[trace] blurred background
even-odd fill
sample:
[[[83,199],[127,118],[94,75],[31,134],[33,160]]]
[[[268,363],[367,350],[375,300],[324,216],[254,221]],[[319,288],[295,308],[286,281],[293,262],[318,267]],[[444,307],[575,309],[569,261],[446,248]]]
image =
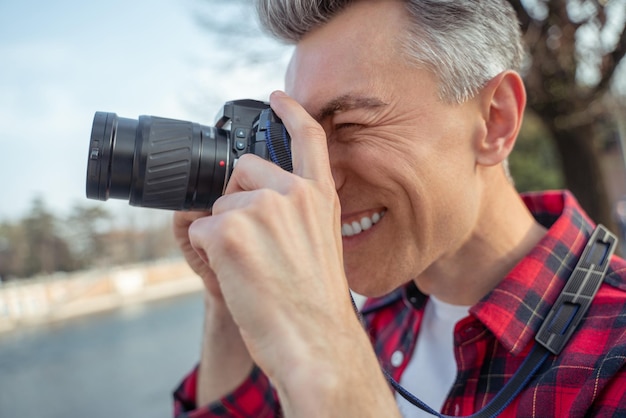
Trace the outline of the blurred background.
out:
[[[0,416],[57,417],[165,417],[171,415],[171,391],[198,359],[202,311],[200,283],[183,263],[170,233],[170,212],[129,207],[126,201],[94,202],[84,198],[88,143],[94,111],[105,111],[132,118],[145,114],[195,121],[210,126],[225,101],[242,98],[266,99],[271,91],[282,87],[282,77],[291,49],[270,39],[260,32],[248,0],[148,0],[98,2],[25,0],[0,2]],[[625,140],[626,136],[626,0],[511,0],[519,15],[530,53],[524,75],[530,97],[523,130],[509,163],[519,191],[570,188],[592,217],[625,238],[626,208]]]
[[[106,2],[22,0],[0,0],[0,417],[166,417],[171,415],[171,392],[199,358],[202,305],[199,280],[193,276],[180,257],[170,233],[170,212],[130,207],[126,201],[97,202],[85,199],[85,175],[91,126],[95,111],[115,112],[122,117],[135,118],[145,114],[188,120],[211,126],[225,101],[243,98],[266,100],[271,91],[282,87],[282,75],[290,50],[260,34],[250,6],[246,1],[177,0],[111,0]]]

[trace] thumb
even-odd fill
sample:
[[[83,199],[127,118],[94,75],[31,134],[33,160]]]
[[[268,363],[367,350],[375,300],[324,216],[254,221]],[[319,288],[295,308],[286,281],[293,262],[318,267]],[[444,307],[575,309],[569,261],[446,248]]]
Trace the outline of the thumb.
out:
[[[273,110],[281,119],[290,135],[293,161],[293,172],[303,178],[321,181],[332,181],[329,160],[326,134],[323,128],[307,112],[299,103],[282,91],[274,91],[270,97],[270,103]]]

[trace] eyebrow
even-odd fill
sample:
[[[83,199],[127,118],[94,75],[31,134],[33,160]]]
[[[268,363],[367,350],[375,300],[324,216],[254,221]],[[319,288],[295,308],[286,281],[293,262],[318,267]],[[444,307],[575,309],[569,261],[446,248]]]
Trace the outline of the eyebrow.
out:
[[[337,113],[359,108],[372,109],[386,106],[387,104],[377,97],[359,96],[348,94],[346,94],[333,99],[326,103],[315,116],[315,119],[320,122],[329,117]]]

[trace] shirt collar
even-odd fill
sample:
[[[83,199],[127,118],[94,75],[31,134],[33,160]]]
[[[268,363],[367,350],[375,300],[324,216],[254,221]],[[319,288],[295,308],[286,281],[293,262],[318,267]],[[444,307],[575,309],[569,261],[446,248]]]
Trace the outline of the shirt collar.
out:
[[[549,230],[540,241],[504,278],[500,284],[469,310],[471,314],[488,328],[505,348],[514,355],[521,353],[535,335],[561,291],[574,268],[592,232],[594,225],[581,208],[572,194],[566,191],[521,194],[522,199],[538,222]],[[420,312],[424,307],[428,297],[422,294],[412,281],[406,285],[380,298],[368,299],[362,311],[364,315],[396,303],[401,303]]]
[[[469,311],[492,332],[504,347],[514,355],[519,354],[534,337],[577,262],[593,229],[593,225],[570,192],[545,192],[521,195],[524,201],[537,221],[549,230],[542,239],[508,274],[497,287]]]

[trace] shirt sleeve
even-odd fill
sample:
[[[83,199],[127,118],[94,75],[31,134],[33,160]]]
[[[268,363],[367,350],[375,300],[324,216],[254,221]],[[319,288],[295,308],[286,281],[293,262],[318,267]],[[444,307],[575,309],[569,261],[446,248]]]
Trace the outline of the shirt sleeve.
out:
[[[277,396],[268,379],[256,365],[248,377],[235,391],[221,399],[201,408],[196,405],[196,395],[198,367],[185,377],[173,394],[174,400],[174,418],[203,418],[220,417],[243,418],[266,418],[280,416],[280,407]]]

